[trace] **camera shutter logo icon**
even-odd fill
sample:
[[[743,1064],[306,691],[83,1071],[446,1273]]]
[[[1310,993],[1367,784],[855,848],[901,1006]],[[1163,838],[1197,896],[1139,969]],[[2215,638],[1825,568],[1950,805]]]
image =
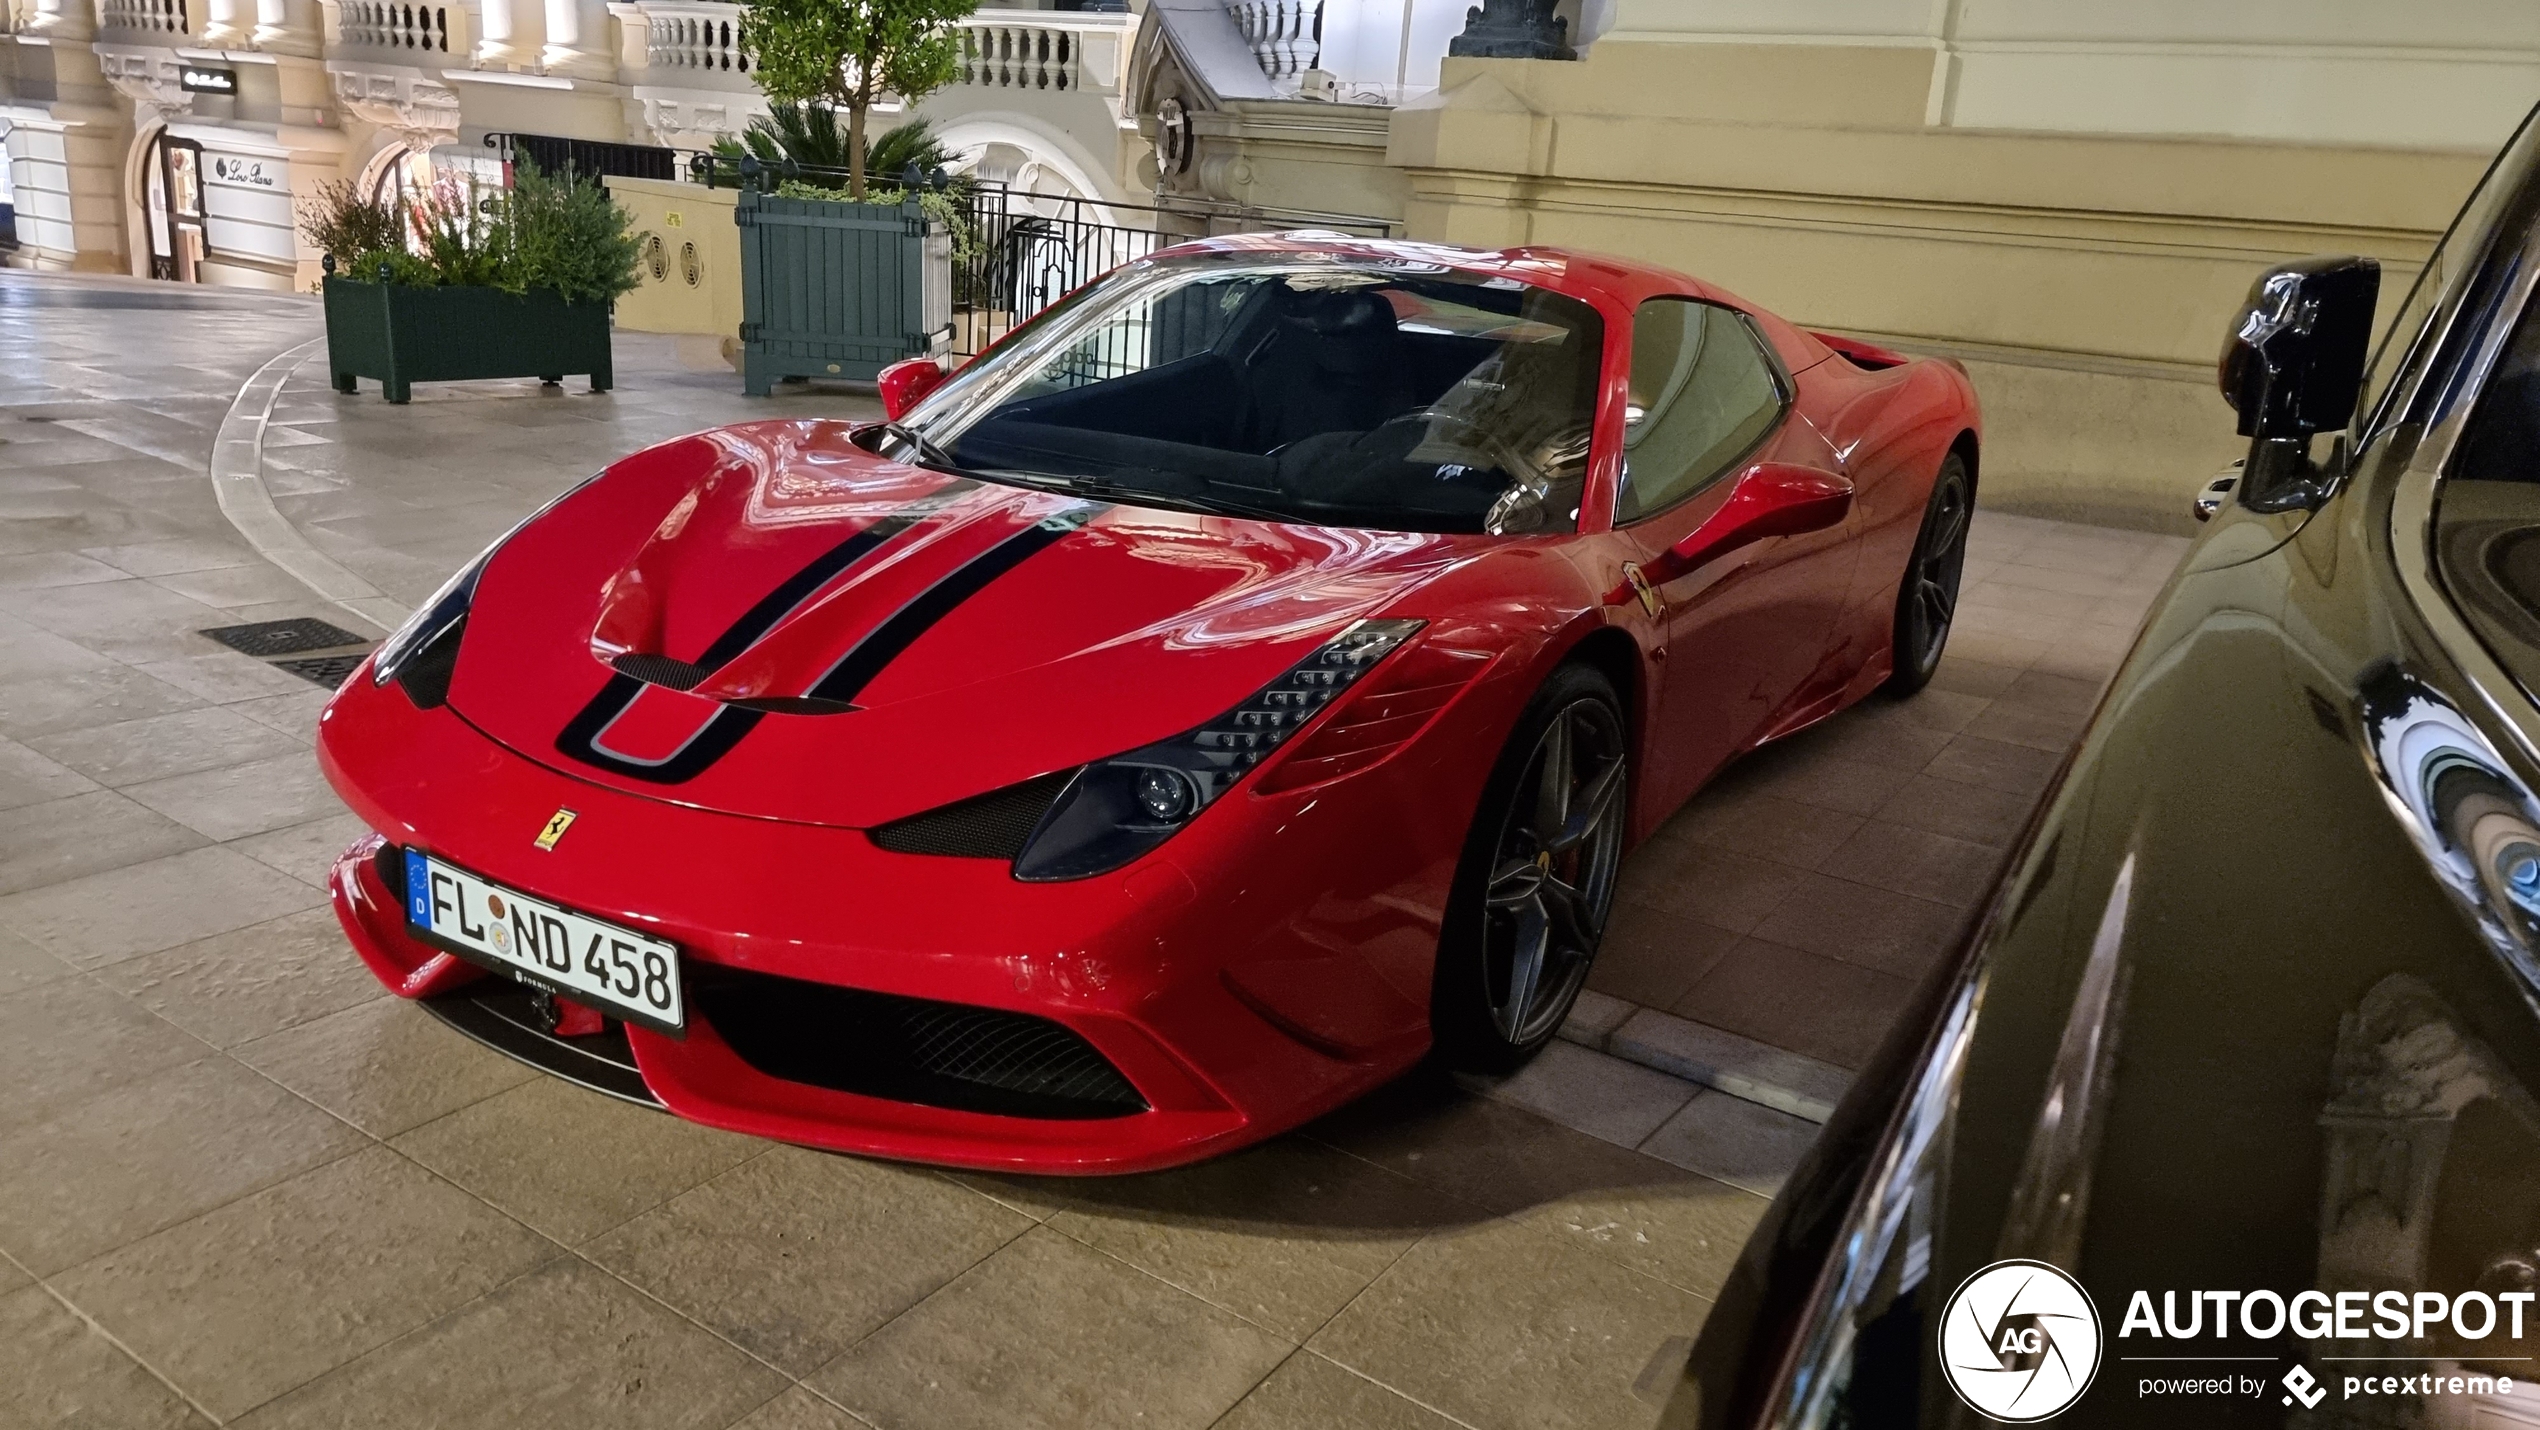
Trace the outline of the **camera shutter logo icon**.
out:
[[[2024,1423],[2046,1420],[2074,1404],[2087,1389],[2102,1358],[2102,1333],[2095,1307],[2079,1283],[2057,1267],[2033,1260],[2004,1260],[1980,1269],[1960,1285],[1944,1311],[1937,1350],[1945,1377],[1962,1401],[1979,1413],[2001,1422]]]

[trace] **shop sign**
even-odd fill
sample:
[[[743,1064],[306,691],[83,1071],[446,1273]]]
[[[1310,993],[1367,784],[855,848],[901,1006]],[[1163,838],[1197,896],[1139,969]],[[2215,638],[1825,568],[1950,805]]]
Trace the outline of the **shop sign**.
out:
[[[283,188],[281,163],[226,155],[212,157],[211,171],[214,178],[227,183],[270,190]]]
[[[234,69],[188,66],[180,67],[180,84],[182,92],[221,95],[234,95],[237,91],[237,77]]]

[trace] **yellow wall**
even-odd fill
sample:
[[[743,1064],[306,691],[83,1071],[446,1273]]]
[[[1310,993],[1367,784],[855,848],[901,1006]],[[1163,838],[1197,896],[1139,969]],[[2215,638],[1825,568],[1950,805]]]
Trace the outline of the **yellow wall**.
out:
[[[1993,426],[1985,480],[1987,503],[2145,526],[2178,527],[2190,492],[2237,448],[2209,374],[2227,323],[2254,276],[2268,264],[2305,253],[2352,250],[2385,262],[2385,308],[2398,294],[2484,166],[2485,152],[2240,139],[1977,129],[1932,125],[1934,55],[1907,45],[1689,43],[1608,35],[1579,62],[1448,60],[1439,92],[1393,113],[1387,158],[1407,176],[1406,223],[1412,236],[1488,246],[1535,242],[1616,252],[1689,270],[1807,325],[1886,337],[1969,360]]]

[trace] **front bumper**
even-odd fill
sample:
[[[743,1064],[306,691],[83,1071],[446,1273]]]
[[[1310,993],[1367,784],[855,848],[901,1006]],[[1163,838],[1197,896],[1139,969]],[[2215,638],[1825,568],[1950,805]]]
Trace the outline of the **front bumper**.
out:
[[[1131,1172],[1193,1161],[1295,1126],[1401,1072],[1426,1049],[1427,966],[1462,821],[1438,821],[1437,837],[1368,836],[1362,798],[1259,799],[1260,809],[1214,811],[1162,851],[1114,875],[1059,885],[1017,883],[999,861],[889,854],[858,831],[730,815],[604,789],[516,755],[447,710],[424,711],[357,678],[321,726],[320,763],[339,792],[375,831],[340,858],[331,881],[336,911],[359,955],[392,990],[413,999],[447,994],[487,974],[407,935],[401,902],[371,858],[382,842],[422,847],[509,886],[678,943],[691,976],[781,979],[1046,1019],[1082,1040],[1134,1087],[1145,1110],[1105,1116],[1013,1116],[849,1092],[771,1074],[768,1057],[745,1058],[700,1002],[679,1039],[628,1026],[625,1039],[645,1087],[669,1111],[703,1123],[806,1145],[963,1167],[1049,1173]],[[559,808],[579,816],[551,852],[533,842]],[[1391,780],[1373,780],[1364,800],[1399,801]],[[1247,869],[1223,881],[1184,870]]]

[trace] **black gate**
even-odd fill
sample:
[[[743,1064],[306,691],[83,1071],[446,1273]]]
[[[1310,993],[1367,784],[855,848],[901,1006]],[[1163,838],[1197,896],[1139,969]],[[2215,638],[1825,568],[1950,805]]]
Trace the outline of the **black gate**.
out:
[[[950,352],[957,358],[975,355],[1036,314],[1103,273],[1175,243],[1218,234],[1309,228],[1366,237],[1389,237],[1392,227],[1385,219],[1247,209],[1202,210],[1115,203],[1080,197],[1056,197],[985,184],[955,185],[946,194],[955,210]]]

